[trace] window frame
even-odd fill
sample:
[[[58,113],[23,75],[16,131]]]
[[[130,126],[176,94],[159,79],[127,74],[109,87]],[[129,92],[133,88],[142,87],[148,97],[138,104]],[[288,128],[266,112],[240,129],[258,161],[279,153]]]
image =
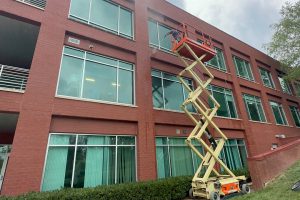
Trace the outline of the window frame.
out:
[[[177,176],[172,176],[171,160],[170,151],[170,147],[189,147],[185,144],[175,144],[171,145],[169,144],[170,138],[175,139],[177,138],[182,139],[186,139],[186,137],[170,136],[155,136],[155,154],[156,156],[157,148],[158,147],[167,147],[168,153],[169,160],[168,158],[169,166],[169,170],[170,176],[168,177],[175,177]],[[195,153],[194,153],[192,149],[190,149],[191,153],[192,161],[193,170],[195,173],[198,168],[195,163],[195,156],[197,157]],[[161,144],[157,145],[156,143],[156,139],[158,138],[166,138],[167,140],[167,144]],[[202,145],[200,143],[196,145],[194,145],[200,147],[205,154],[205,151]],[[157,178],[159,178],[158,175],[158,167],[157,170]],[[156,157],[156,167],[158,163]],[[167,177],[166,177],[164,178],[169,178]],[[199,159],[201,159],[200,157]]]
[[[169,49],[162,47],[161,43],[162,39],[160,38],[159,27],[160,26],[164,27],[170,30],[170,31],[175,29],[158,21],[151,18],[148,18],[147,22],[147,26],[150,21],[154,23],[155,23],[157,32],[156,31],[156,35],[158,40],[158,45],[151,43],[150,38],[149,36],[148,38],[149,42],[149,46],[153,48],[156,48],[167,53],[173,54],[172,50],[172,46],[171,47],[171,49]],[[148,35],[150,35],[149,32],[149,26],[148,29]],[[171,44],[172,45],[172,42]]]
[[[222,70],[221,65],[218,58],[216,58],[217,62],[219,66],[214,65],[210,63],[209,62],[209,61],[205,63],[208,67],[210,67],[214,69],[216,69],[223,72],[227,72],[228,71],[227,68],[226,62],[224,54],[224,50],[221,48],[217,48],[219,47],[214,46],[215,51],[217,52],[216,57],[218,53],[218,49],[221,53],[225,69],[223,69]],[[211,58],[210,62],[212,60]]]
[[[295,125],[296,127],[300,128],[300,112],[298,107],[291,105],[290,104],[289,109],[290,111]],[[296,116],[299,124],[298,126],[297,123],[293,115],[293,111],[296,112]]]
[[[272,76],[271,72],[261,67],[259,67],[260,76],[263,84],[264,86],[272,89],[276,89],[275,86]],[[271,86],[266,85],[264,82],[264,80],[262,76],[262,72],[265,72],[268,78],[268,80],[271,85]]]
[[[283,78],[279,73],[278,78],[281,88],[281,91],[286,94],[293,95],[291,88],[289,84],[289,82],[287,82],[287,81],[283,79]],[[285,91],[283,84],[285,85],[286,89]]]
[[[246,107],[246,109],[248,116],[249,121],[257,122],[266,123],[268,122],[266,116],[263,105],[261,98],[257,96],[249,94],[244,93],[242,94],[243,96],[243,100]],[[260,121],[253,120],[251,116],[250,111],[248,106],[247,101],[250,101],[255,104],[255,107],[259,115],[258,114],[259,120]],[[265,120],[263,121],[258,108],[258,103],[259,103],[262,109],[262,113]],[[249,97],[254,99],[253,100],[249,99]]]
[[[134,147],[135,149],[135,182],[138,182],[138,168],[137,143],[137,139],[136,135],[119,135],[95,134],[71,133],[49,132],[51,133],[48,134],[47,147],[45,155],[43,169],[42,174],[42,178],[40,184],[40,191],[42,191],[43,183],[46,170],[47,159],[48,157],[49,147],[75,147],[74,152],[73,165],[72,174],[71,187],[69,188],[73,188],[74,180],[75,165],[77,148],[80,147],[115,147],[116,152],[116,156],[115,160],[117,161],[117,146],[118,147],[122,146],[122,147],[126,146],[127,147]],[[79,135],[80,136],[103,136],[103,137],[107,136],[111,137],[111,136],[116,138],[116,144],[110,145],[78,145],[77,143]],[[51,135],[66,135],[75,136],[76,140],[75,144],[61,145],[50,145],[50,141]],[[117,142],[118,137],[134,137],[134,145],[118,145]],[[115,183],[113,184],[116,184],[116,180],[117,178],[116,173],[115,174]],[[116,163],[115,168],[115,173],[117,168],[117,162]]]
[[[72,1],[74,0],[71,0],[70,3],[69,7],[68,18],[69,20],[73,20],[80,23],[85,24],[89,26],[94,27],[100,30],[105,31],[124,38],[132,40],[135,40],[135,19],[134,15],[135,15],[134,11],[119,4],[113,1],[105,0],[101,0],[114,5],[118,7],[118,23],[117,21],[118,26],[117,30],[113,30],[110,28],[91,22],[91,4],[92,0],[88,0],[90,5],[89,8],[89,12],[88,14],[89,16],[87,20],[83,19],[82,18],[71,14],[71,9]],[[132,25],[131,30],[132,28],[132,36],[130,36],[120,33],[120,10],[122,9],[126,10],[130,12],[131,12],[131,19]]]
[[[233,55],[233,59],[235,67],[237,77],[253,82],[255,82],[255,78],[253,74],[252,67],[250,63],[250,62],[235,55]],[[247,74],[247,77],[245,77],[241,75],[240,76],[240,72],[237,65],[236,59],[241,59],[239,60],[243,61],[243,67]],[[251,77],[249,75],[249,71],[250,71],[251,75]],[[249,68],[249,70],[248,72],[247,68]],[[252,79],[250,78],[252,77]]]
[[[239,117],[236,104],[234,94],[233,96],[233,91],[230,89],[214,85],[210,84],[208,88],[207,89],[215,99],[213,91],[220,93],[221,93],[225,96],[226,106],[227,111],[230,116],[230,117],[223,116],[219,116],[216,111],[216,116],[224,118],[234,119],[238,119]],[[228,95],[231,94],[233,101],[235,110],[234,110],[236,117],[237,118],[232,117],[231,114],[228,103],[227,95]],[[222,91],[222,92],[212,88],[218,88],[224,91]]]
[[[277,102],[273,101],[270,100],[269,102],[271,109],[272,110],[276,125],[289,126],[289,122],[288,121],[283,107],[282,104]],[[283,122],[283,124],[280,124],[278,123],[274,112],[272,106],[276,106],[278,108],[281,119]],[[287,123],[285,124],[284,125],[284,120]]]
[[[240,169],[244,168],[248,166],[248,162],[247,161],[246,166],[243,166],[245,164],[243,164],[241,155],[239,149],[239,147],[244,147],[245,149],[246,154],[246,158],[248,158],[248,154],[247,147],[245,141],[245,139],[243,138],[227,138],[229,139],[225,142],[224,146],[220,153],[220,156],[224,156],[224,159],[221,160],[227,165],[229,169],[229,165],[230,166],[227,162],[225,155],[225,149],[223,148],[227,147],[229,148],[232,147],[237,147],[238,151],[239,159],[242,166]],[[229,140],[232,140],[236,143],[234,144],[229,144]],[[243,144],[239,144],[238,141],[238,140],[243,141]],[[236,169],[232,169],[230,170],[234,170]]]
[[[84,101],[92,102],[109,104],[125,106],[134,107],[136,107],[136,68],[134,63],[132,63],[122,60],[107,56],[84,50],[70,46],[64,45],[63,47],[60,65],[59,71],[56,88],[55,97],[70,99]],[[85,71],[85,65],[86,61],[88,61],[107,66],[113,67],[117,69],[117,75],[116,73],[117,84],[116,82],[117,86],[119,82],[119,69],[129,71],[133,72],[132,73],[132,104],[121,103],[120,104],[118,94],[119,96],[119,89],[118,85],[116,89],[117,89],[116,100],[118,101],[108,101],[102,100],[92,99],[81,97],[76,97],[58,94],[59,83],[61,75],[62,67],[62,66],[64,55],[70,57],[83,60],[83,65],[82,70]],[[116,66],[107,63],[103,63],[98,61],[87,59],[86,58],[87,53],[88,53],[95,56],[99,56],[108,59],[117,61],[118,65]],[[66,53],[64,53],[66,47],[73,50],[80,51],[84,53],[84,56],[82,57],[77,56]],[[126,69],[121,67],[120,69],[119,64],[120,61],[124,63],[126,63],[132,65],[132,70]],[[82,77],[81,85],[81,89],[80,96],[82,96],[84,77]]]
[[[163,82],[164,80],[171,81],[175,82],[180,84],[182,88],[183,100],[184,101],[187,97],[185,93],[185,89],[181,82],[179,80],[175,80],[169,79],[164,77],[164,74],[171,76],[176,77],[176,75],[153,68],[152,67],[151,73],[151,80],[152,78],[153,77],[158,78],[160,79],[162,88],[163,108],[160,108],[154,107],[154,104],[153,104],[153,108],[159,110],[169,111],[176,112],[183,112],[179,106],[178,110],[168,109],[166,107],[165,99],[164,82]],[[194,88],[194,84],[192,79],[188,78],[184,78],[185,80],[190,81],[191,81],[191,85],[189,84],[187,84],[193,88]],[[152,74],[153,71],[159,72],[160,73],[160,77],[156,76]],[[152,95],[152,102],[153,100],[153,93]],[[153,81],[152,79],[152,83],[153,85]]]

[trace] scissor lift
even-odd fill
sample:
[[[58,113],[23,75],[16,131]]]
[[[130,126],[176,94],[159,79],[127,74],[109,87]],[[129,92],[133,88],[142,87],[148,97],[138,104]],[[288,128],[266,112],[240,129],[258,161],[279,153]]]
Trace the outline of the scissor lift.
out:
[[[220,154],[227,139],[226,135],[222,132],[214,122],[213,119],[220,105],[210,93],[207,88],[214,78],[213,74],[208,69],[204,63],[213,58],[216,54],[215,50],[211,47],[211,39],[204,38],[203,44],[189,38],[186,31],[179,38],[178,34],[176,39],[172,38],[173,46],[172,51],[178,56],[185,66],[185,69],[180,72],[177,77],[189,93],[188,97],[181,106],[181,108],[192,121],[194,123],[195,127],[186,140],[186,144],[194,151],[196,155],[200,157],[202,161],[193,178],[192,183],[192,187],[189,193],[191,197],[200,197],[213,200],[217,200],[221,198],[225,198],[239,194],[251,192],[248,185],[247,186],[245,176],[235,176],[233,173],[220,158]],[[186,82],[183,77],[190,74],[196,84],[196,88],[191,88]],[[195,146],[193,140],[200,143],[205,150],[205,155],[202,155],[198,149]],[[220,137],[216,142],[208,130],[213,130]],[[197,73],[199,69],[209,76],[205,79],[199,77]],[[209,108],[207,102],[204,101],[203,96],[213,102],[214,106],[213,108]],[[225,171],[226,175],[220,174],[216,168],[217,165]],[[192,104],[195,109],[196,113],[189,111],[188,106]]]

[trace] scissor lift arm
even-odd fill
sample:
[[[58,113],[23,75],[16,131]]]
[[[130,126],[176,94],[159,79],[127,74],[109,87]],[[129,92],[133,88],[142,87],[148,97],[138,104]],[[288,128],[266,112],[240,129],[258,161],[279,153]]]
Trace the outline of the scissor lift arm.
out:
[[[190,191],[190,194],[195,197],[200,197],[208,199],[217,200],[221,197],[226,197],[229,195],[249,192],[249,187],[245,184],[246,176],[235,176],[233,173],[220,158],[220,154],[227,139],[226,136],[215,123],[213,119],[220,105],[210,93],[207,88],[214,78],[213,74],[208,69],[204,63],[213,58],[217,53],[206,43],[201,44],[187,37],[185,33],[180,40],[177,39],[173,40],[173,51],[181,60],[185,67],[178,75],[178,78],[189,94],[181,106],[181,108],[192,121],[196,125],[186,140],[186,143],[202,161],[195,174],[192,181],[192,187]],[[191,88],[183,78],[187,75],[191,76],[196,84],[196,88]],[[206,152],[204,156],[195,146],[193,140],[202,145]],[[214,108],[209,108],[203,100],[203,96],[208,97],[210,101],[214,104]],[[195,70],[200,70],[209,76],[206,80],[200,78]],[[218,142],[214,139],[208,130],[214,130],[214,131],[219,137]],[[226,173],[226,175],[220,174],[215,167],[217,163]],[[192,104],[196,111],[196,113],[189,111],[188,106]],[[205,141],[209,140],[210,146]],[[213,172],[215,176],[211,176]]]

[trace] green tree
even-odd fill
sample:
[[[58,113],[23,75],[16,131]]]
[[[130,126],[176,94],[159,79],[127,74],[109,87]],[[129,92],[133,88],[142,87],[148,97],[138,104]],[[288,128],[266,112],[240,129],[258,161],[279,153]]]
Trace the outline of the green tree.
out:
[[[265,47],[269,54],[276,59],[280,61],[283,69],[288,74],[284,78],[288,80],[294,80],[300,78],[300,1],[296,1],[298,2],[292,3],[288,2],[282,7],[280,12],[281,16],[281,20],[277,23],[271,26],[275,32],[272,37],[272,41],[268,44]]]

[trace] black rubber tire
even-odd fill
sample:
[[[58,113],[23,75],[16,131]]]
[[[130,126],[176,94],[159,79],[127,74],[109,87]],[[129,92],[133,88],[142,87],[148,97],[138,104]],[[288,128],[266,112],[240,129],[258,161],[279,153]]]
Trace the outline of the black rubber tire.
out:
[[[242,186],[241,190],[243,194],[247,194],[251,192],[249,185],[245,184],[242,184]]]
[[[300,191],[300,181],[297,182],[293,185],[291,189],[294,191]]]
[[[191,187],[188,193],[189,194],[189,198],[194,199],[195,198],[193,194],[193,189]]]
[[[212,192],[210,195],[210,200],[220,200],[220,196],[218,192]]]

